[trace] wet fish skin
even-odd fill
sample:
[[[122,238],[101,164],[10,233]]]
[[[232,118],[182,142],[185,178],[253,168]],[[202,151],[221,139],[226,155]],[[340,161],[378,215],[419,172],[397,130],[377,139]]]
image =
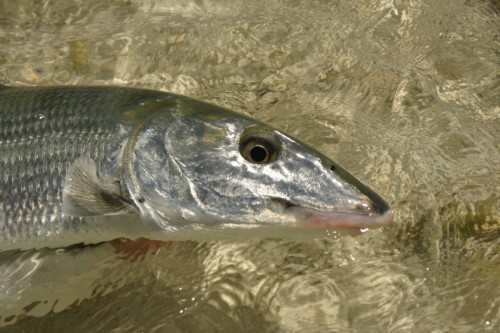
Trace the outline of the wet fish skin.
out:
[[[386,202],[335,163],[302,143],[262,123],[225,109],[175,94],[141,89],[105,87],[32,87],[32,88],[0,88],[0,249],[65,246],[80,242],[93,243],[120,237],[136,237],[147,235],[161,239],[184,233],[186,238],[231,230],[258,229],[264,236],[268,230],[300,225],[307,227],[342,227],[353,228],[376,227],[390,223],[393,216]],[[250,159],[259,152],[269,159],[260,164]]]
[[[85,156],[97,162],[103,173],[120,178],[120,153],[129,137],[133,126],[122,121],[122,115],[142,105],[166,97],[157,92],[91,87],[81,88],[6,88],[0,90],[0,206],[3,217],[1,217],[0,244],[10,244],[14,247],[26,243],[38,243],[37,239],[49,239],[57,234],[73,232],[93,227],[82,218],[62,218],[62,204],[64,179],[68,168],[78,157]]]

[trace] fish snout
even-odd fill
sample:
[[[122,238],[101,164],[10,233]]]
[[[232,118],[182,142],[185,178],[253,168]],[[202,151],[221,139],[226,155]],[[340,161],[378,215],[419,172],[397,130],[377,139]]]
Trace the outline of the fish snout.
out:
[[[358,193],[356,208],[360,214],[369,215],[383,215],[391,210],[389,204],[378,194],[373,190],[364,184],[359,180],[353,176],[340,166],[336,164],[329,162],[329,169],[342,179],[344,181],[352,186]]]
[[[383,215],[391,210],[390,206],[377,194],[371,191],[370,196],[366,196],[362,202],[357,203],[355,209],[359,214],[366,215]]]
[[[381,196],[350,174],[340,166],[331,164],[329,167],[330,171],[336,174],[341,180],[343,190],[340,195],[338,189],[333,188],[330,193],[334,193],[336,204],[328,208],[318,208],[294,206],[289,206],[286,210],[296,218],[297,226],[316,229],[319,228],[349,230],[354,230],[361,231],[367,229],[379,228],[392,223],[394,219],[394,214],[389,205]]]

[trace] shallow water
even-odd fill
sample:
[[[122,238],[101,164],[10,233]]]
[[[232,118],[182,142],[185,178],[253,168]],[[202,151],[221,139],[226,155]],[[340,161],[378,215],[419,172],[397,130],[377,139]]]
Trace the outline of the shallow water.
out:
[[[275,239],[252,239],[245,242],[174,242],[168,247],[147,253],[144,257],[126,258],[107,244],[84,248],[0,253],[0,332],[86,331],[147,332],[496,332],[500,330],[500,165],[499,4],[495,1],[416,0],[310,1],[27,1],[0,1],[0,84],[14,85],[111,84],[153,88],[193,96],[246,113],[297,136],[328,155],[386,197],[398,213],[393,226],[357,237],[331,235],[313,242],[293,242]]]

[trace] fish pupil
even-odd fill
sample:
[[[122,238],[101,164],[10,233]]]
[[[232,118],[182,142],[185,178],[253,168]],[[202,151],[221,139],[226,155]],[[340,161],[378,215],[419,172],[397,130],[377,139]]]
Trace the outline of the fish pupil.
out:
[[[267,149],[262,146],[258,145],[255,146],[250,149],[250,156],[253,161],[257,163],[261,163],[265,162],[268,158],[268,153]]]
[[[281,144],[274,130],[266,128],[253,126],[246,129],[241,135],[239,143],[239,151],[242,157],[251,163],[262,164],[268,164],[274,162],[278,157],[281,150]]]

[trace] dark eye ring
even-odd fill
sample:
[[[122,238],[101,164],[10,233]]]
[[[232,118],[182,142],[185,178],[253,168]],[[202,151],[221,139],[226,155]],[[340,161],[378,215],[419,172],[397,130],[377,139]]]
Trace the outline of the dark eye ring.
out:
[[[240,140],[239,149],[241,155],[248,161],[257,164],[268,164],[273,162],[277,159],[281,146],[279,141],[274,132],[267,129],[252,127],[244,131]]]

